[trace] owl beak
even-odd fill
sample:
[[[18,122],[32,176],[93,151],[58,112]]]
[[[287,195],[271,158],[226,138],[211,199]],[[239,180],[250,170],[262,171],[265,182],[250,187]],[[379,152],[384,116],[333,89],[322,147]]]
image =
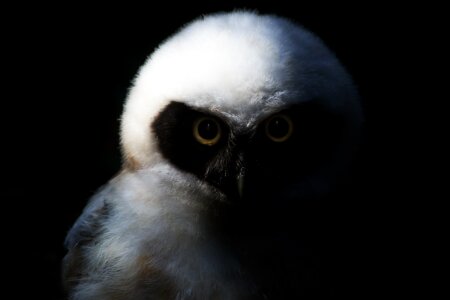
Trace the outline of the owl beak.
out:
[[[237,177],[237,185],[239,197],[240,198],[242,199],[243,197],[244,181],[244,174],[240,173]]]

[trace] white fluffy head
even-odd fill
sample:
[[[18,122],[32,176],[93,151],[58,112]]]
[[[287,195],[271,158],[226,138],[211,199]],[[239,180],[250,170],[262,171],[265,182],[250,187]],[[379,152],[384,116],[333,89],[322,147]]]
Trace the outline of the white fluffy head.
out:
[[[220,114],[234,125],[244,127],[253,125],[270,114],[296,102],[303,102],[318,99],[329,109],[344,116],[348,122],[358,126],[361,116],[357,94],[350,78],[336,58],[316,36],[283,18],[246,12],[234,12],[206,16],[189,24],[162,44],[149,58],[140,70],[128,97],[122,119],[121,138],[125,161],[139,167],[147,166],[160,157],[150,125],[158,113],[171,101],[183,102],[192,107],[206,107]]]

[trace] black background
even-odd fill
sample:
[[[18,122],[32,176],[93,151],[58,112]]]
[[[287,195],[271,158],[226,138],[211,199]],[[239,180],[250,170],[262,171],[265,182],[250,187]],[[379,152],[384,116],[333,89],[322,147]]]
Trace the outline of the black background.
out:
[[[293,19],[319,35],[336,54],[353,76],[361,94],[366,117],[365,136],[355,170],[354,187],[358,194],[340,208],[350,217],[347,228],[348,267],[336,281],[345,285],[336,296],[363,297],[378,294],[401,286],[401,255],[395,247],[402,238],[399,228],[391,225],[401,204],[397,202],[399,189],[391,189],[401,183],[401,154],[397,147],[404,137],[398,113],[405,101],[397,91],[402,84],[400,71],[405,59],[403,49],[409,32],[416,24],[408,18],[410,12],[403,8],[364,6],[331,6],[321,3],[314,6],[299,3],[295,5],[242,3],[227,2],[227,4],[167,4],[163,7],[129,6],[118,5],[99,8],[70,6],[63,7],[19,6],[4,9],[2,15],[3,65],[7,75],[2,102],[3,153],[4,187],[1,192],[3,207],[3,249],[7,251],[4,270],[18,299],[32,296],[37,299],[62,299],[60,287],[60,262],[64,253],[63,238],[91,195],[120,169],[120,154],[118,133],[120,116],[129,85],[138,68],[157,45],[187,22],[203,14],[240,8],[256,9],[262,13],[273,13]]]

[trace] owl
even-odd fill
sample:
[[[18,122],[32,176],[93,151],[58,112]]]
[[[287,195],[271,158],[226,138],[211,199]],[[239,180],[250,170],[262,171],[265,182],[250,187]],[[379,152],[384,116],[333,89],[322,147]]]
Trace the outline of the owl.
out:
[[[284,18],[242,11],[205,16],[192,22],[161,44],[140,69],[127,96],[121,121],[121,143],[123,166],[120,172],[95,194],[69,232],[65,242],[68,252],[63,262],[65,287],[71,300],[228,299],[295,299],[301,296],[305,285],[301,217],[308,214],[300,204],[306,201],[318,201],[334,188],[347,171],[360,135],[362,115],[358,94],[350,76],[332,52],[314,34]]]

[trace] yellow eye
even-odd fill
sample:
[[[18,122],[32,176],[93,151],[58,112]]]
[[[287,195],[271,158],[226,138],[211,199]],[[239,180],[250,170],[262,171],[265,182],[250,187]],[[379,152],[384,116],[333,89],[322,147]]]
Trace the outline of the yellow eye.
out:
[[[293,123],[291,119],[287,115],[281,114],[276,114],[269,118],[266,123],[265,128],[265,133],[272,141],[277,142],[283,142],[287,140],[292,135],[293,129]]]
[[[193,134],[196,140],[200,143],[204,145],[211,146],[215,145],[220,140],[221,136],[221,128],[218,122],[214,119],[210,117],[202,117],[194,121],[193,128]]]

